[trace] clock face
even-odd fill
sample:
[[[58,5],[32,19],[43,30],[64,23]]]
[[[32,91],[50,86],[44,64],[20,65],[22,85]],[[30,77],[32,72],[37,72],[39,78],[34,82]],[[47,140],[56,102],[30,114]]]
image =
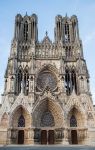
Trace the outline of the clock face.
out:
[[[42,90],[46,87],[48,86],[51,90],[54,90],[55,89],[57,85],[57,81],[55,75],[48,71],[43,71],[45,72],[40,73],[37,80],[37,87]]]

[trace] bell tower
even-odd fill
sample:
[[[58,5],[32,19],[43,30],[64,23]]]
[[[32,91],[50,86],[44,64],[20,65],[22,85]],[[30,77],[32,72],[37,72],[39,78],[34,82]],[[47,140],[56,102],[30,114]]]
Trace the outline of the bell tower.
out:
[[[23,17],[19,14],[16,15],[15,20],[15,30],[14,39],[18,40],[19,41],[27,42],[28,41],[32,41],[36,42],[38,39],[38,31],[37,26],[38,20],[36,14],[32,14],[31,16],[28,16],[26,12],[26,15]]]
[[[38,19],[36,14],[32,14],[31,16],[28,16],[26,12],[26,14],[23,18],[21,15],[22,14],[17,14],[15,18],[15,26],[14,37],[11,46],[10,57],[9,57],[7,66],[5,74],[5,93],[11,93],[9,94],[19,95],[21,91],[22,90],[26,96],[27,95],[29,94],[29,88],[30,84],[29,79],[31,75],[30,75],[33,71],[33,67],[28,67],[32,65],[33,62],[32,62],[35,51],[35,45],[38,41],[38,29],[37,25],[38,23]],[[30,63],[31,65],[29,65]]]
[[[13,39],[11,45],[10,55],[8,61],[5,73],[5,85],[4,92],[2,96],[2,105],[0,105],[0,134],[3,134],[0,138],[0,144],[6,144],[6,140],[8,144],[64,144],[85,144],[83,145],[91,144],[95,145],[95,111],[93,105],[90,89],[89,82],[89,75],[85,59],[83,55],[83,49],[82,42],[79,35],[78,18],[74,15],[70,17],[58,15],[55,18],[54,39],[53,43],[50,39],[46,31],[46,34],[42,41],[38,41],[38,18],[36,14],[28,16],[26,12],[26,15],[17,14],[15,18],[15,30]]]
[[[68,43],[73,43],[79,40],[79,33],[78,24],[78,20],[76,16],[75,15],[70,18],[67,16],[67,13],[65,17],[60,16],[62,15],[57,15],[55,19],[55,41],[58,42],[63,41],[61,42]]]

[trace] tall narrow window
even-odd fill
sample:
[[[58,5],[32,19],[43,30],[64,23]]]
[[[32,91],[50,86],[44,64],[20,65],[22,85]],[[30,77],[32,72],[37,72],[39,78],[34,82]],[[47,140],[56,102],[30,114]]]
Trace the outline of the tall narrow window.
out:
[[[35,39],[35,36],[36,32],[35,34],[36,30],[36,23],[34,19],[31,24],[31,38],[34,39]]]
[[[76,79],[76,75],[75,70],[72,70],[71,74],[72,84],[72,91],[74,89],[77,95],[77,86]]]
[[[69,25],[66,21],[65,28],[65,42],[70,42],[70,38],[69,29]]]
[[[28,39],[28,24],[27,20],[24,24],[24,40],[27,41]]]
[[[70,95],[72,93],[73,89],[77,95],[77,85],[76,78],[76,74],[75,70],[70,70],[66,69],[65,74],[65,87],[67,95]]]
[[[25,95],[28,95],[29,89],[29,74],[27,69],[26,69],[22,72],[23,71],[19,69],[18,73],[17,74],[17,79],[16,83],[17,85],[16,86],[17,90],[17,94],[21,93],[21,89],[22,91]]]
[[[17,85],[16,88],[17,86],[17,93],[18,95],[21,91],[21,87],[22,77],[22,70],[20,68],[17,74],[17,83],[16,81]]]
[[[67,95],[71,94],[70,93],[70,85],[71,87],[70,78],[70,74],[69,70],[66,70],[65,79],[65,86]]]
[[[23,115],[21,115],[18,120],[18,127],[25,127],[25,120]]]
[[[28,95],[29,87],[29,76],[27,68],[24,72],[24,94],[27,95]]]
[[[77,121],[74,115],[72,115],[70,119],[70,127],[77,127]]]

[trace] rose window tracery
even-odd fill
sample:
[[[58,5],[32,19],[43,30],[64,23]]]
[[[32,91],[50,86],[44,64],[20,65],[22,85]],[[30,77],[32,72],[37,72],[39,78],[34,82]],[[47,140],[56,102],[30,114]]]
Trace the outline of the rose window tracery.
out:
[[[52,90],[54,90],[57,86],[57,81],[55,75],[48,71],[43,71],[45,72],[41,72],[38,77],[37,82],[37,87],[42,90],[46,88],[47,87],[48,87]]]
[[[50,126],[54,126],[54,118],[50,111],[48,111],[44,112],[44,114],[42,115],[41,122],[41,126],[48,126],[46,127]]]

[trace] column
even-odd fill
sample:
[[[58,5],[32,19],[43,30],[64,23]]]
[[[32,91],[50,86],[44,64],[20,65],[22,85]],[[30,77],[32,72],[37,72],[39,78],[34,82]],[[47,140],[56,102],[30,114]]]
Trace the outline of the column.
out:
[[[68,136],[68,130],[66,129],[64,129],[64,137],[62,143],[62,144],[67,145],[69,145]]]

